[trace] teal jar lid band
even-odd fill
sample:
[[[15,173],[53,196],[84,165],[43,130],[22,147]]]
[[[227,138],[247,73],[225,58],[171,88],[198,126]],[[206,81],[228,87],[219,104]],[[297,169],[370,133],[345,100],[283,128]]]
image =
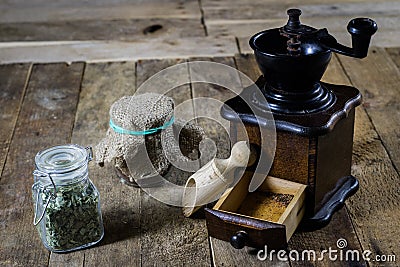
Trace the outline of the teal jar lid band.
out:
[[[173,115],[170,120],[162,126],[142,131],[138,131],[128,130],[121,127],[117,125],[110,119],[109,125],[116,133],[134,135],[146,135],[155,133],[160,130],[166,129],[167,128],[173,124],[175,119]]]

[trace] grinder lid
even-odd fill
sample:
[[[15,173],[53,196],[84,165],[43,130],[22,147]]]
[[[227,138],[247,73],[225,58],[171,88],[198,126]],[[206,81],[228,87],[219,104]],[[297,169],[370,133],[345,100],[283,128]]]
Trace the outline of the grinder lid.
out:
[[[300,20],[301,10],[297,9],[290,9],[286,12],[289,16],[287,24],[282,27],[263,31],[253,36],[250,40],[250,45],[256,52],[263,53],[270,56],[289,56],[287,57],[306,55],[311,55],[333,51],[351,57],[362,58],[367,56],[368,49],[371,37],[378,29],[376,22],[368,18],[356,18],[351,20],[347,26],[347,31],[352,35],[352,47],[348,47],[338,43],[336,39],[328,33],[327,29],[318,29],[305,25],[301,24]]]

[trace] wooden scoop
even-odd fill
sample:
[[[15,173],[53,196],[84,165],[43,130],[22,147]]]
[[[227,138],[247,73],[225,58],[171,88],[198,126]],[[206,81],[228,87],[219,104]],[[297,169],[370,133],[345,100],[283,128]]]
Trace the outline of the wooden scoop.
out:
[[[227,159],[214,159],[206,164],[189,178],[186,183],[182,201],[183,207],[183,212],[184,216],[189,217],[203,205],[217,200],[220,196],[232,183],[234,179],[234,169],[241,167],[246,167],[250,156],[250,149],[245,141],[239,141],[232,147],[231,156]]]

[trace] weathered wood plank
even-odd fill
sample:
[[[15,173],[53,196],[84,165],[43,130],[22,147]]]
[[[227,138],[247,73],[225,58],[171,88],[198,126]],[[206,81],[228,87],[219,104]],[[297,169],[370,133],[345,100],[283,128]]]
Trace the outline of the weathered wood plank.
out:
[[[192,38],[182,38],[157,42],[153,40],[143,40],[132,42],[106,41],[59,42],[41,43],[31,42],[20,43],[0,44],[0,64],[27,62],[41,62],[45,63],[54,62],[67,62],[82,61],[91,62],[124,61],[131,61],[141,59],[157,59],[200,56],[231,56],[238,52],[234,38],[206,38],[194,37]]]
[[[52,6],[50,2],[43,3],[38,6],[30,6],[30,4],[26,4],[22,6],[8,5],[4,5],[0,10],[0,23],[43,22],[57,22],[62,21],[66,22],[75,21],[104,20],[129,19],[136,19],[140,18],[144,19],[153,18],[194,18],[200,20],[201,14],[197,1],[180,1],[170,2],[162,1],[154,3],[146,1],[141,3],[129,1],[125,3],[107,3],[99,4],[97,0],[79,5],[72,3],[67,3],[63,6]]]
[[[396,1],[392,2],[379,2],[365,1],[357,3],[352,2],[308,4],[288,3],[272,3],[263,1],[263,3],[241,4],[236,5],[231,3],[221,2],[222,6],[214,7],[203,6],[205,21],[212,20],[236,20],[276,18],[280,18],[285,17],[285,12],[287,9],[295,7],[301,9],[303,13],[302,17],[319,17],[324,18],[332,16],[372,16],[377,14],[387,16],[397,16],[400,10],[400,3]]]
[[[212,252],[214,266],[265,266],[290,267],[288,261],[280,261],[276,258],[276,254],[273,255],[272,262],[269,258],[262,260],[264,255],[260,253],[260,259],[258,259],[257,254],[259,251],[255,249],[245,247],[244,249],[238,250],[232,247],[228,242],[216,239],[217,238],[210,237],[211,248]]]
[[[220,109],[224,101],[236,95],[229,90],[237,92],[241,90],[241,82],[238,75],[231,76],[228,71],[224,71],[224,68],[219,68],[214,66],[198,65],[189,65],[189,68],[194,108],[194,115],[198,124],[204,129],[207,138],[211,139],[215,143],[216,151],[210,149],[203,151],[201,166],[205,164],[214,157],[221,158],[228,158],[230,154],[229,122],[222,118],[220,114]],[[210,237],[208,239],[210,244],[212,263],[216,266],[223,264],[227,266],[239,266],[247,261],[247,254],[240,254],[236,257],[237,254],[232,251],[233,247],[223,241]],[[203,58],[190,58],[190,62],[199,61],[203,61],[223,64],[236,69],[235,63],[233,57]],[[225,86],[220,86],[213,83],[219,81]],[[193,82],[201,80],[209,82],[207,83]],[[207,206],[212,207],[213,203]]]
[[[87,64],[82,81],[82,85],[74,129],[72,139],[82,142],[86,145],[94,146],[104,137],[109,125],[109,109],[114,102],[125,95],[133,95],[136,89],[135,66],[135,62],[116,62],[110,63]]]
[[[159,59],[155,60],[139,60],[137,64],[137,83],[138,93],[148,92],[152,92],[166,95],[173,98],[176,106],[191,98],[190,97],[190,88],[188,82],[189,76],[185,59],[168,59],[164,60]],[[151,77],[154,75],[172,66],[178,65],[171,73],[165,72],[156,77]],[[150,78],[152,78],[150,83],[142,84]],[[182,86],[176,86],[182,84]]]
[[[400,135],[398,131],[400,127],[400,91],[398,85],[400,82],[400,71],[384,49],[374,48],[370,52],[367,58],[361,61],[361,63],[349,58],[339,57],[353,85],[361,90],[364,97],[364,106],[375,128],[391,158],[397,170],[400,170]]]
[[[360,190],[351,198],[347,202],[347,207],[358,237],[364,250],[371,250],[370,258],[374,260],[376,255],[400,254],[398,242],[393,241],[393,236],[399,235],[399,229],[397,225],[400,217],[399,208],[399,188],[398,186],[399,176],[393,167],[392,163],[379,137],[370,121],[370,119],[364,109],[359,109],[356,115],[356,119],[355,140],[353,150],[353,162],[352,173],[360,180]],[[382,266],[375,262],[370,262],[370,266]]]
[[[353,159],[353,171],[360,181],[360,191],[349,200],[348,208],[358,236],[364,249],[371,250],[373,256],[383,254],[400,254],[398,242],[393,242],[393,236],[399,235],[399,229],[396,224],[400,217],[398,206],[400,205],[400,193],[398,183],[400,177],[395,168],[399,168],[398,140],[399,116],[399,92],[398,88],[399,78],[399,71],[390,58],[382,49],[372,49],[367,58],[361,61],[339,57],[353,85],[360,89],[364,97],[364,107],[367,112],[359,112],[356,117],[356,126]]]
[[[55,1],[39,0],[32,0],[28,2],[24,0],[16,0],[8,1],[10,0],[0,1],[0,7],[3,8],[7,7],[14,8],[19,8],[48,7],[57,8],[76,7],[80,7],[84,6],[88,7],[109,6],[114,6],[121,5],[132,4],[133,0],[104,0],[88,1],[76,0],[59,0]],[[197,3],[197,0],[177,0],[171,1],[167,0],[136,0],[138,1],[133,1],[139,5],[153,4],[155,6],[164,4],[169,2],[173,2],[177,4]]]
[[[393,60],[397,67],[398,68],[400,69],[400,49],[398,48],[389,48],[387,49],[386,50],[386,51],[390,56],[392,60]]]
[[[379,31],[372,39],[372,45],[386,47],[395,47],[400,45],[398,35],[398,25],[400,21],[399,17],[394,15],[400,7],[399,3],[369,3],[355,3],[325,3],[321,5],[310,5],[300,6],[303,10],[303,14],[301,18],[302,23],[320,28],[327,28],[331,34],[335,36],[339,42],[349,45],[351,39],[345,28],[349,20],[355,17],[366,16],[373,18],[378,23]],[[214,18],[205,18],[205,23],[209,36],[234,36],[239,37],[239,45],[242,53],[247,53],[251,51],[247,43],[250,36],[260,31],[285,25],[287,21],[286,10],[290,5],[284,6],[264,2],[265,8],[254,6],[253,4],[245,6],[231,4],[221,7],[215,8],[214,12],[222,12],[222,14],[215,14]],[[239,16],[233,15],[232,10],[242,15]],[[269,13],[258,16],[251,13]],[[224,18],[224,13],[229,14],[229,18]],[[357,8],[357,6],[365,6],[364,8]],[[205,14],[207,14],[207,9],[204,10]],[[295,7],[300,7],[296,4]]]
[[[248,77],[255,82],[259,77],[262,74],[256,62],[254,55],[248,54],[245,55],[241,54],[235,57],[236,62],[238,70],[245,74]],[[244,83],[244,81],[241,82]]]
[[[148,19],[126,19],[104,20],[85,20],[62,22],[38,22],[16,23],[0,23],[0,41],[4,42],[23,41],[70,41],[101,40],[137,41],[144,39],[150,39],[153,41],[165,38],[173,40],[184,37],[198,37],[205,36],[204,28],[201,24],[199,19],[163,19],[152,18]]]
[[[282,13],[282,17],[275,19],[240,20],[212,20],[206,21],[207,31],[210,36],[225,36],[248,37],[260,31],[272,28],[282,27],[288,22],[284,11]],[[301,18],[302,23],[318,28],[327,28],[330,34],[335,35],[342,33],[350,40],[351,36],[346,29],[347,24],[351,19],[357,17],[354,15],[349,15],[347,16],[323,17],[309,17]],[[386,32],[396,31],[398,30],[397,26],[400,22],[400,17],[390,16],[392,17],[376,15],[372,17],[378,23],[379,30],[373,39],[378,38],[382,34]]]
[[[126,266],[131,265],[136,266],[140,265],[139,225],[140,221],[140,190],[122,184],[116,174],[111,163],[102,168],[91,162],[89,172],[89,176],[100,192],[105,232],[105,238],[97,247],[71,254],[58,254],[52,253],[50,259],[50,265],[59,266],[68,266],[72,260],[79,264],[84,262],[84,266]],[[109,109],[112,103],[125,95],[132,95],[135,91],[135,62],[122,62],[116,63],[88,64],[85,69],[79,103],[77,109],[74,129],[71,142],[94,147],[103,138],[108,127],[109,115]]]
[[[50,146],[70,142],[71,135],[79,93],[83,67],[83,63],[69,65],[63,64],[34,65],[26,93],[16,125],[13,139],[11,143],[6,164],[0,182],[0,223],[1,229],[0,234],[1,244],[0,255],[1,263],[5,265],[22,266],[40,266],[47,265],[49,253],[42,244],[36,229],[32,224],[33,210],[31,187],[33,183],[32,171],[34,167],[34,156],[38,151]]]
[[[202,0],[201,3],[203,7],[218,8],[223,8],[229,5],[244,6],[254,4],[265,4],[267,3],[271,5],[281,4],[285,4],[294,6],[298,6],[298,1],[294,0],[270,0],[266,2],[265,0]],[[325,1],[317,0],[304,0],[300,2],[303,4],[320,4],[322,3],[326,5],[330,4],[333,5],[337,3],[348,3],[348,0],[323,0]],[[365,0],[351,0],[352,3],[361,3],[365,2]],[[374,2],[386,2],[386,0],[378,0]]]
[[[297,261],[296,254],[293,253],[294,260],[291,262],[291,266],[367,266],[367,265],[362,256],[363,251],[358,241],[346,208],[341,208],[334,216],[330,224],[323,229],[311,232],[297,232],[295,236],[290,240],[289,247],[290,250],[295,250],[300,253]],[[349,256],[346,259],[346,251],[358,251],[358,257],[353,258]],[[338,254],[333,253],[331,259],[327,253],[324,254],[323,250],[329,251],[330,248],[338,251]],[[338,240],[344,240],[347,242],[345,248],[339,248],[337,244]],[[312,253],[309,259],[307,254],[303,257],[301,253],[305,251],[315,251],[315,257]],[[340,250],[343,254],[343,260],[340,260]],[[333,260],[335,255],[337,255],[337,260]]]
[[[238,72],[231,72],[223,67],[210,65],[209,68],[205,65],[193,63],[195,65],[189,65],[191,80],[192,93],[194,101],[194,110],[197,121],[201,127],[205,130],[207,137],[213,140],[217,149],[216,158],[228,158],[230,154],[229,122],[221,117],[220,110],[225,101],[235,96],[235,92],[239,93],[241,90],[241,83]],[[227,65],[227,68],[236,68],[233,57],[215,57],[213,58],[191,58],[190,61],[204,61]],[[193,83],[193,80],[197,81],[201,80],[208,81],[208,83]],[[211,82],[220,82],[222,85],[213,84]],[[211,160],[211,155],[207,155],[206,158]],[[206,162],[201,163],[205,164]]]
[[[23,65],[19,64],[13,65],[4,65],[0,66],[0,96],[1,94],[0,103],[0,154],[0,177],[3,170],[14,129],[17,118],[24,95],[27,83],[30,75],[31,65],[27,64]]]
[[[84,267],[85,265],[85,252],[83,251],[75,251],[77,252],[64,254],[50,253],[50,254],[48,266],[52,266],[61,267],[65,266],[66,267]]]
[[[174,266],[186,265],[207,266],[210,261],[207,234],[204,220],[184,218],[181,208],[168,206],[154,199],[143,191],[141,198],[141,243],[142,265],[147,266],[161,265]],[[169,85],[174,84],[174,80],[180,81],[185,80],[187,84],[174,89],[167,94],[175,100],[176,106],[188,100],[190,105],[191,96],[189,82],[189,74],[186,64],[174,75],[168,75],[164,76],[154,84],[160,83],[160,87],[156,86],[150,91],[164,93],[160,88],[165,88],[162,83]],[[141,89],[140,85],[149,77],[161,70],[175,64],[185,62],[180,60],[154,60],[150,61],[139,61],[137,65],[137,79],[138,89]],[[190,174],[172,167],[165,179],[174,180],[179,184],[183,184]],[[193,107],[188,107],[186,110],[189,114],[184,116],[193,116]]]
[[[106,234],[99,246],[85,253],[85,266],[140,266],[140,237],[139,233],[140,219],[140,189],[129,187],[121,183],[115,173],[113,166],[109,164],[103,168],[93,164],[91,170],[91,178],[99,190],[101,195],[104,224]],[[72,139],[93,146],[103,138],[108,127],[109,117],[109,109],[113,102],[125,95],[132,95],[135,91],[135,62],[130,62],[117,63],[87,64],[82,83],[82,87]]]

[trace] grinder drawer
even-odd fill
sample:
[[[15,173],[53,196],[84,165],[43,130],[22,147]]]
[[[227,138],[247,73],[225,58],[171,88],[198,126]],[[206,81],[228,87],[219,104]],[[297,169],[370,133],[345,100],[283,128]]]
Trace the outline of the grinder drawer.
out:
[[[236,248],[242,248],[245,246],[261,248],[266,245],[271,249],[285,248],[287,243],[299,224],[305,212],[305,185],[273,177],[268,176],[260,187],[253,193],[248,192],[248,186],[253,174],[252,172],[246,172],[236,186],[226,191],[217,202],[213,209],[206,209],[206,217],[208,232],[210,236],[230,242]]]

